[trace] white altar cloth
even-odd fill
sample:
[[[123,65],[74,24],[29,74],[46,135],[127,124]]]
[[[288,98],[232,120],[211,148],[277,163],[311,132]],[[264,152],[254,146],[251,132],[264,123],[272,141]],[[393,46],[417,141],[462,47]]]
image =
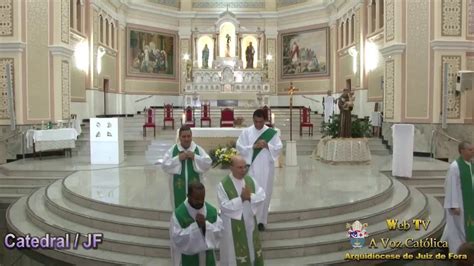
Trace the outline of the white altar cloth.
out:
[[[31,129],[27,131],[26,136],[27,148],[33,148],[33,143],[44,142],[67,141],[73,141],[77,140],[78,134],[75,128],[61,128],[60,129],[38,130],[31,130]],[[69,146],[66,148],[70,148]]]

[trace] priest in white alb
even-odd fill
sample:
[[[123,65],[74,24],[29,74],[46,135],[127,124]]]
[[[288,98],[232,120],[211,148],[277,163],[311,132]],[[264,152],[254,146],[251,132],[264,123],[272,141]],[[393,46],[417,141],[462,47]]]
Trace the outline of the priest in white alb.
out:
[[[473,175],[474,167],[471,160],[474,156],[474,145],[468,142],[461,142],[458,147],[460,155],[461,156],[450,165],[445,182],[445,192],[444,207],[446,210],[446,223],[443,234],[441,239],[448,242],[449,253],[458,253],[459,248],[463,243],[470,242],[474,242],[474,180]]]
[[[240,155],[244,157],[246,162],[249,166],[248,175],[254,178],[260,186],[264,189],[266,197],[264,204],[259,209],[257,214],[258,228],[260,231],[264,231],[267,223],[268,214],[273,187],[275,163],[277,160],[283,146],[280,137],[276,130],[265,125],[264,112],[262,109],[257,109],[253,114],[253,125],[243,130],[236,143],[236,147]]]
[[[222,221],[218,214],[217,209],[205,201],[205,188],[202,183],[194,182],[188,186],[188,197],[183,203],[176,208],[172,216],[170,224],[170,233],[172,260],[174,266],[216,266],[215,250],[218,248],[221,237],[223,226]]]
[[[323,102],[324,122],[329,124],[332,114],[333,116],[335,99],[332,95],[332,93],[329,89],[327,92],[327,96],[323,98]]]
[[[217,189],[218,200],[224,227],[220,247],[220,266],[263,266],[264,262],[259,232],[256,225],[256,214],[259,206],[262,205],[265,199],[265,192],[254,179],[246,174],[247,168],[245,160],[240,156],[234,156],[231,161],[231,173],[227,176],[218,184]]]
[[[171,204],[173,209],[183,203],[186,198],[188,184],[194,181],[198,182],[202,182],[202,174],[208,171],[212,164],[212,160],[205,150],[192,141],[192,131],[188,126],[184,126],[179,129],[179,139],[180,143],[173,145],[165,154],[163,158],[162,168],[164,172],[172,175],[170,185]]]

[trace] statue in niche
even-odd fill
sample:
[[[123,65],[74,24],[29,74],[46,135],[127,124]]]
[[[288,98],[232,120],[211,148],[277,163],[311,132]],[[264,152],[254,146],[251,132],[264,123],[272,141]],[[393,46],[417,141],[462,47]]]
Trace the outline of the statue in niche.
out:
[[[225,57],[230,57],[230,48],[231,36],[228,34],[226,34],[226,38],[227,40],[226,42]]]
[[[249,42],[249,44],[246,49],[246,58],[247,64],[246,68],[249,69],[249,68],[252,69],[253,67],[253,60],[255,52],[253,45],[252,47],[252,42]]]
[[[186,78],[189,82],[192,78],[192,67],[191,63],[187,63],[186,66]]]
[[[205,46],[203,50],[202,51],[202,68],[203,68],[207,69],[208,67],[209,51],[209,49],[206,43]]]

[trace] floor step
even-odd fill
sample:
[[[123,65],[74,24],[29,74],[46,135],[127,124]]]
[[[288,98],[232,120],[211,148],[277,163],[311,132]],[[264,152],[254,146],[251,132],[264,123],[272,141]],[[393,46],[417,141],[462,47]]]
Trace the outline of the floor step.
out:
[[[24,194],[1,194],[0,197],[0,204],[9,204],[14,202],[20,198],[26,195]]]
[[[44,230],[56,235],[63,235],[67,233],[79,233],[83,236],[89,233],[98,231],[96,228],[83,225],[63,218],[55,214],[46,208],[44,198],[45,188],[42,188],[37,191],[28,197],[26,209],[28,218],[37,226]],[[112,251],[135,255],[142,255],[166,258],[170,257],[169,243],[169,239],[163,239],[148,237],[136,236],[113,232],[109,230],[99,230],[104,236],[101,248]]]
[[[384,201],[364,209],[359,209],[355,211],[333,216],[297,221],[269,223],[262,235],[263,240],[292,239],[338,232],[345,227],[347,223],[351,223],[357,220],[362,220],[366,223],[372,224],[384,220],[388,217],[392,217],[403,211],[411,201],[411,196],[410,191],[406,186],[399,182],[394,182],[394,193]]]
[[[35,251],[44,255],[52,257],[59,260],[77,265],[105,265],[109,266],[121,264],[132,265],[144,265],[148,266],[157,265],[170,265],[171,263],[170,259],[147,256],[132,255],[121,252],[116,252],[105,250],[100,245],[98,249],[85,249],[81,247],[77,249],[65,249],[61,250],[55,249],[39,249]],[[29,220],[26,213],[26,202],[27,198],[23,197],[10,207],[8,216],[9,222],[9,230],[18,235],[25,235],[21,232],[27,232],[31,235],[40,237],[46,235],[47,231],[40,228],[31,222]]]
[[[43,186],[31,185],[2,185],[4,184],[0,185],[0,195],[5,194],[28,194]],[[1,182],[1,178],[0,180]]]
[[[395,254],[402,254],[406,252],[413,252],[413,249],[393,249],[380,247],[377,249],[370,249],[366,244],[363,248],[357,249],[345,249],[335,252],[329,252],[322,254],[315,255],[305,254],[299,257],[270,258],[265,260],[266,265],[279,266],[290,266],[313,265],[346,264],[356,265],[361,265],[360,260],[357,264],[357,261],[349,262],[344,259],[347,253],[352,254],[384,253]],[[426,218],[431,221],[428,231],[422,230],[415,231],[411,230],[407,232],[391,238],[391,240],[404,242],[408,238],[413,238],[415,241],[425,239],[431,237],[439,237],[444,227],[444,211],[438,211],[442,208],[439,202],[431,196],[427,196],[427,209],[435,211],[429,213],[429,214]],[[372,225],[368,225],[369,237],[365,239],[367,244],[372,238],[370,234],[373,230]],[[346,237],[347,243],[349,241]],[[345,231],[342,228],[341,231]]]
[[[415,185],[414,187],[426,194],[444,194],[444,185]]]
[[[347,233],[344,226],[341,226],[340,232],[310,237],[305,237],[294,239],[275,240],[265,241],[262,244],[266,258],[281,258],[298,257],[313,254],[323,254],[331,252],[335,252],[342,249],[351,249],[350,243],[347,238]],[[392,216],[394,219],[405,220],[410,220],[416,218],[423,218],[427,216],[428,212],[428,203],[425,196],[415,189],[410,189],[411,194],[412,196],[410,205],[399,214]],[[394,237],[401,232],[399,230],[389,231],[385,220],[369,225],[371,236],[375,238],[390,237]],[[365,222],[363,219],[361,222]]]
[[[5,185],[28,185],[45,186],[57,180],[63,178],[58,178],[38,177],[31,177],[11,176],[4,176],[0,177],[0,184]]]
[[[169,238],[169,222],[131,217],[106,213],[81,206],[70,201],[63,197],[61,189],[62,187],[62,182],[55,182],[46,188],[45,199],[46,204],[49,210],[64,218],[83,225],[96,228],[103,230],[111,230],[118,233],[125,233],[134,235],[161,238]]]
[[[445,176],[414,176],[411,178],[405,178],[397,177],[398,180],[405,184],[410,185],[444,185],[445,180]]]

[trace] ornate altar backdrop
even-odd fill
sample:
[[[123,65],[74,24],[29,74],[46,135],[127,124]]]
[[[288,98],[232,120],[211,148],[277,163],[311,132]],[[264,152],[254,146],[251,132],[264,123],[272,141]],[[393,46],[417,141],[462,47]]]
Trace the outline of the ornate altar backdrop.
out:
[[[182,92],[185,98],[185,104],[190,105],[198,100],[200,102],[210,100],[239,100],[254,101],[256,106],[266,102],[271,91],[268,79],[268,70],[265,63],[264,39],[262,31],[253,32],[240,27],[240,23],[232,12],[226,11],[220,15],[212,30],[199,32],[196,28],[192,33],[192,54],[184,67],[186,82],[182,83]],[[250,39],[254,48],[253,62],[248,67],[245,52]],[[204,51],[205,45],[208,50]]]

